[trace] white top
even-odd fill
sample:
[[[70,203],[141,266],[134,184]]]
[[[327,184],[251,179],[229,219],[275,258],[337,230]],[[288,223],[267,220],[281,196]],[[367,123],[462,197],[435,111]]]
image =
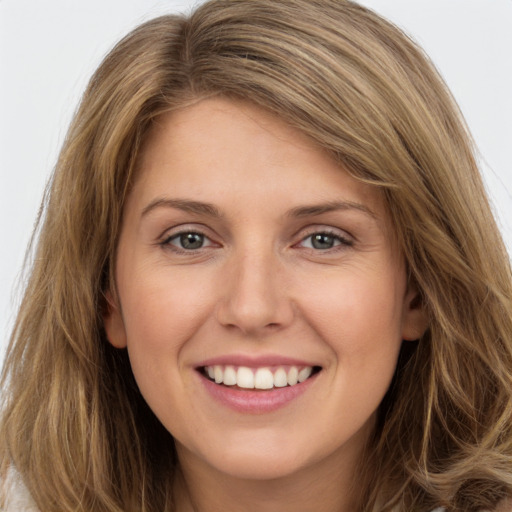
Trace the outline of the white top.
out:
[[[5,483],[7,500],[5,509],[2,509],[2,512],[39,512],[23,482],[17,472],[11,470],[8,474],[7,479]]]

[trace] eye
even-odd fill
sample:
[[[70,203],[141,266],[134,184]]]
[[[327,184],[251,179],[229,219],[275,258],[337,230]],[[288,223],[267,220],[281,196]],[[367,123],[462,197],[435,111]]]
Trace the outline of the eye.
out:
[[[189,232],[182,232],[171,236],[162,241],[162,246],[171,246],[176,249],[186,251],[192,251],[201,249],[213,245],[210,239],[201,233],[191,231]]]
[[[327,250],[332,249],[338,246],[349,246],[353,245],[351,241],[338,234],[327,232],[317,232],[309,235],[302,240],[299,245],[306,248],[318,250]]]

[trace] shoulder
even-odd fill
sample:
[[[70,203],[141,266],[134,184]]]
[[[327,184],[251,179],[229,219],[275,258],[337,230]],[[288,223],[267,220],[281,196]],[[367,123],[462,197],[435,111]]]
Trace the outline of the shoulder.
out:
[[[4,509],[3,507],[1,512],[38,512],[38,510],[23,482],[21,478],[17,472],[13,470],[9,470],[5,481],[0,484],[5,497]]]

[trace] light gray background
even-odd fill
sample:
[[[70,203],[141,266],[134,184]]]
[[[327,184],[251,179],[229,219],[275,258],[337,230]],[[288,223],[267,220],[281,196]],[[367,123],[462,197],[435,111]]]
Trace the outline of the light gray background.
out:
[[[141,22],[164,13],[189,10],[196,2],[188,0],[92,0],[78,2],[73,0],[0,0],[0,241],[0,365],[23,286],[19,279],[24,255],[45,184],[54,164],[69,122],[88,79],[102,58],[118,39]],[[450,86],[467,120],[479,150],[482,169],[510,254],[512,247],[512,0],[362,0],[361,3],[376,10],[406,30],[426,49]]]

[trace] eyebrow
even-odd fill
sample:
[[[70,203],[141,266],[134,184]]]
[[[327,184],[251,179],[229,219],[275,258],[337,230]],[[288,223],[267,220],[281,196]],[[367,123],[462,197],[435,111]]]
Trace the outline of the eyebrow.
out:
[[[186,212],[218,218],[224,217],[223,216],[219,209],[212,204],[203,202],[185,199],[163,198],[157,198],[145,207],[142,212],[141,217],[145,216],[152,211],[162,207],[179,209]]]
[[[217,218],[221,218],[224,216],[218,208],[210,203],[185,199],[171,198],[157,198],[147,205],[142,212],[141,217],[145,216],[154,210],[161,207],[178,209],[187,212]],[[354,210],[359,211],[375,219],[376,217],[375,213],[366,206],[360,203],[349,201],[328,201],[330,202],[302,206],[293,208],[286,213],[286,216],[298,218],[312,216],[316,216],[335,211],[339,211]]]
[[[366,206],[360,203],[349,201],[329,201],[329,202],[292,208],[287,214],[288,216],[295,217],[299,217],[316,216],[335,211],[357,210],[362,212],[375,219],[377,218],[376,214]]]

